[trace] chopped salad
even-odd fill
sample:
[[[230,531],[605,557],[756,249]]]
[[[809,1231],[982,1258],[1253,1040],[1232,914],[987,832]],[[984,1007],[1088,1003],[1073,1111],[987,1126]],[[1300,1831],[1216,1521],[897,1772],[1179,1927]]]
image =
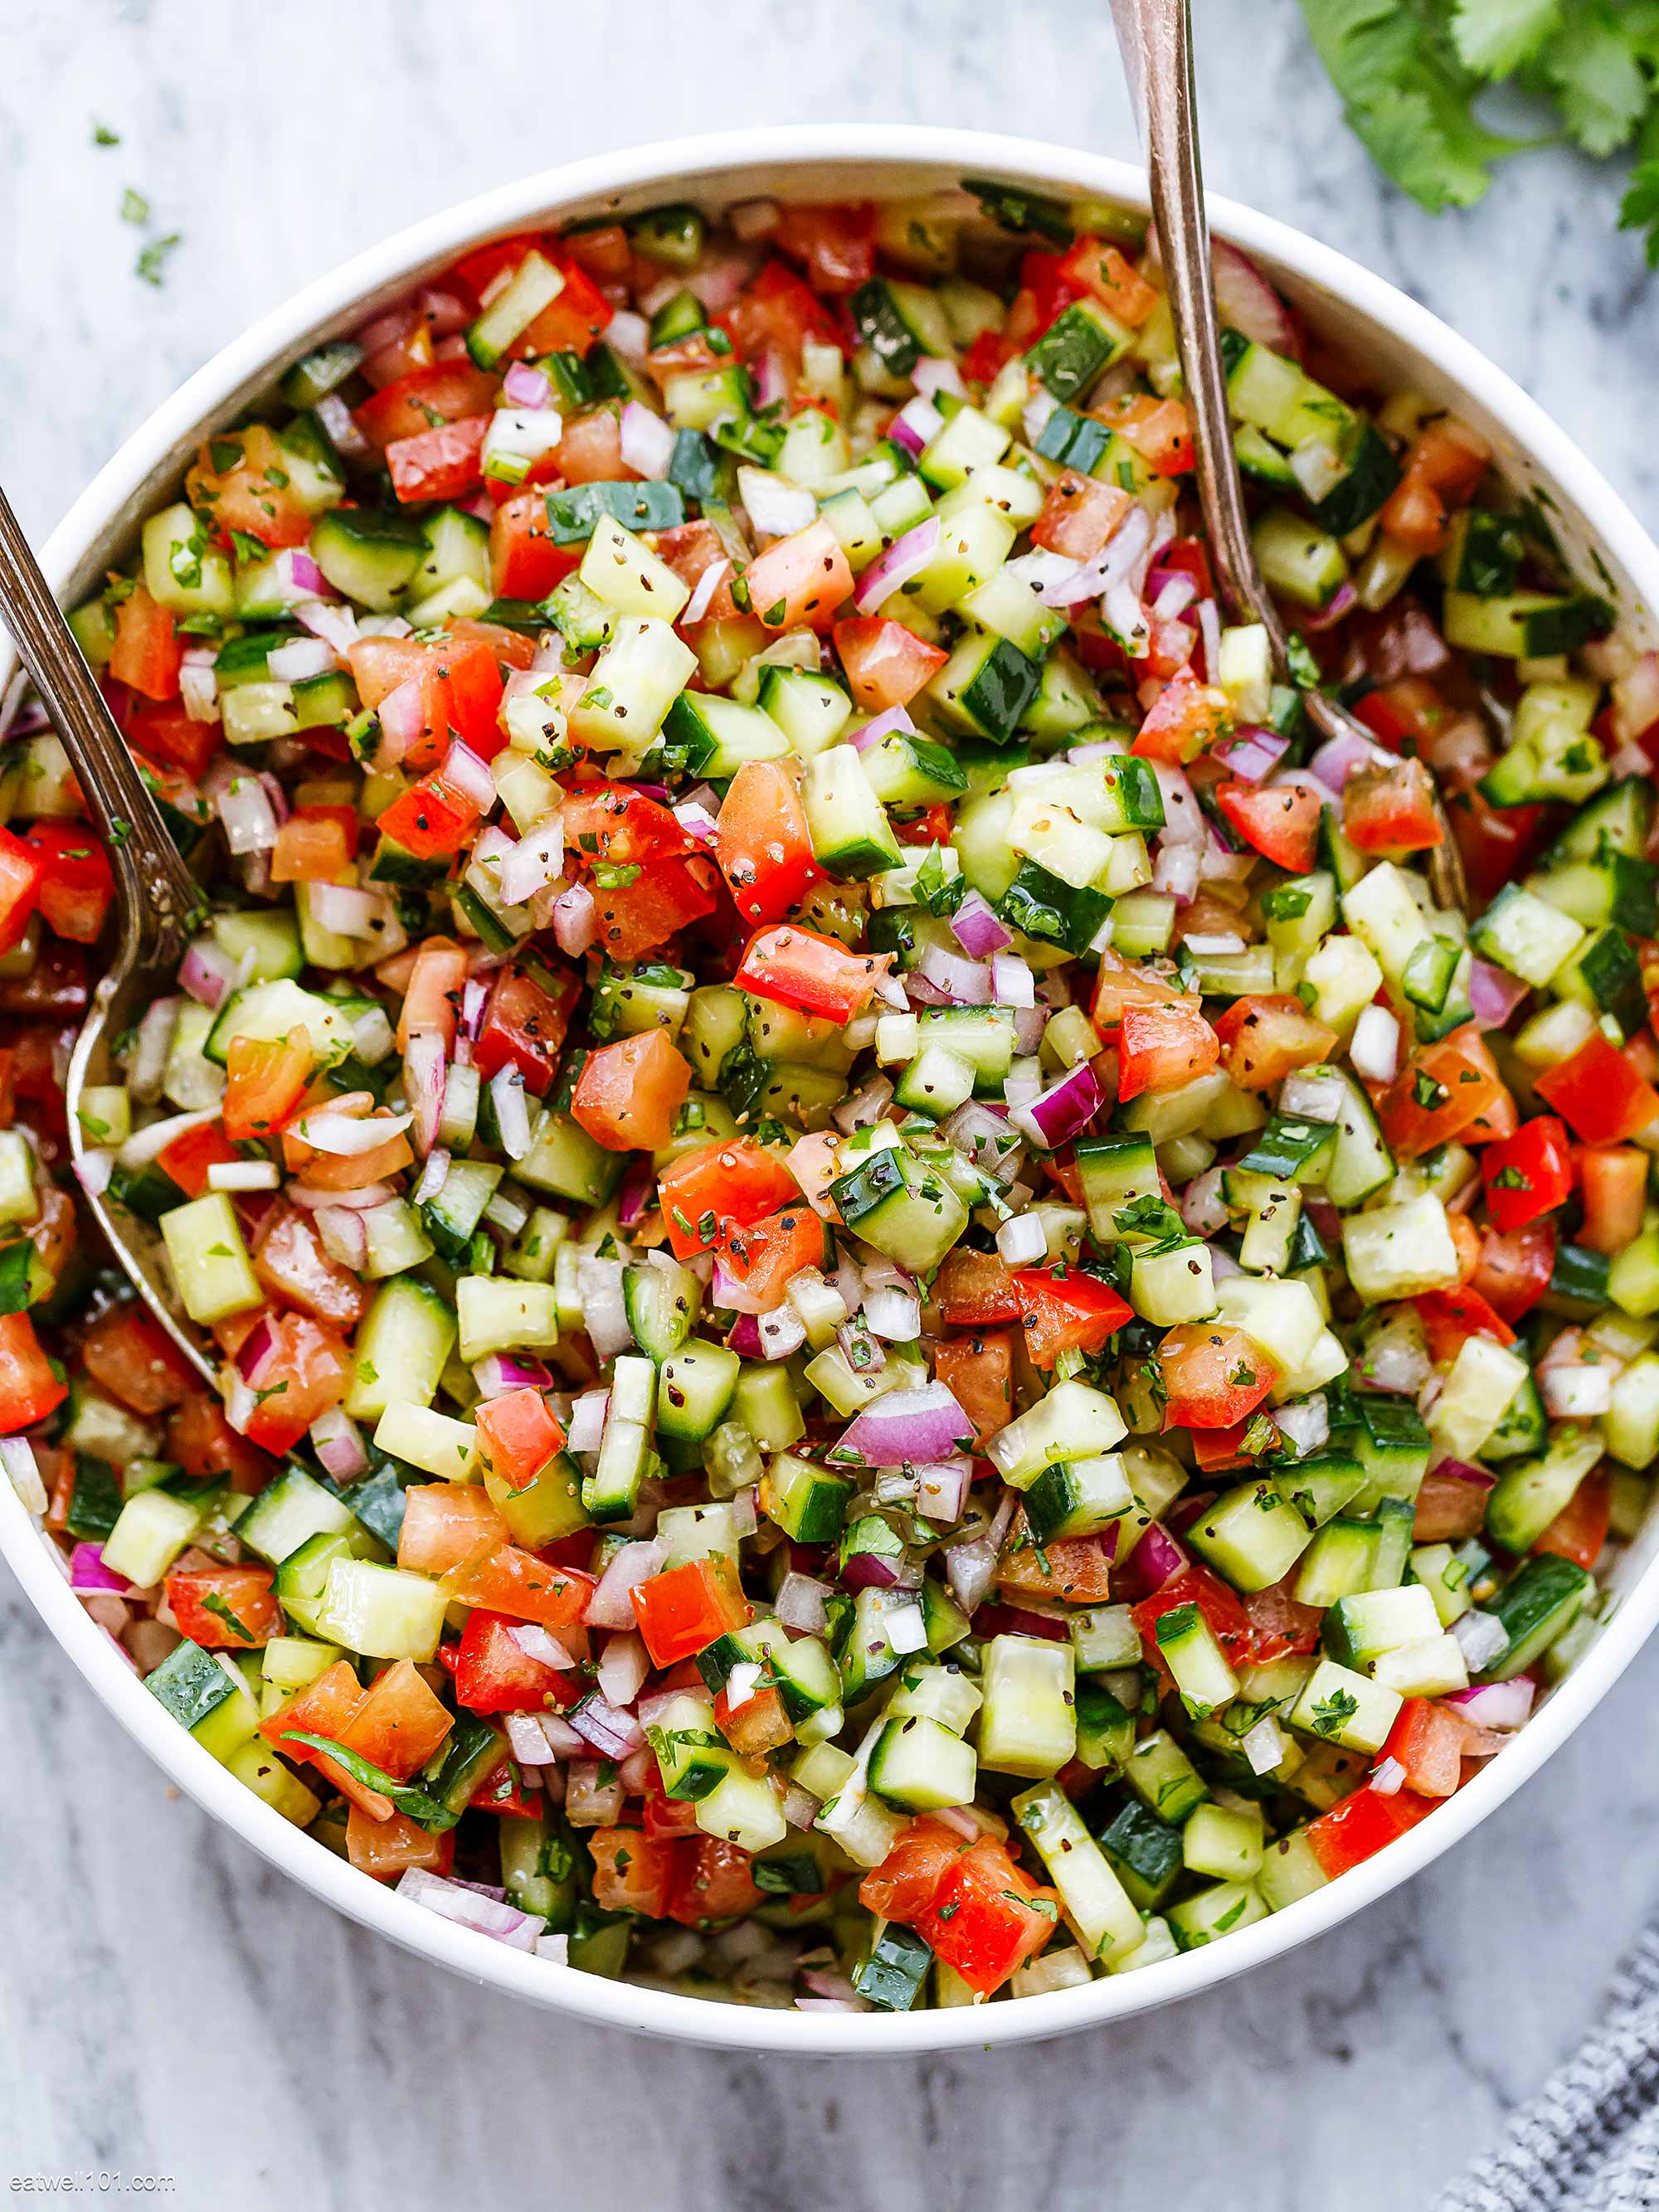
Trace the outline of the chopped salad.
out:
[[[483,244],[401,304],[292,364],[267,404],[216,433],[74,626],[204,893],[200,933],[83,1105],[72,1174],[60,1080],[113,884],[58,738],[27,703],[6,740],[0,837],[0,1458],[54,1539],[71,1587],[178,1723],[282,1817],[423,1906],[558,1966],[784,2006],[894,2010],[1079,1986],[1214,1942],[1317,1891],[1417,1826],[1502,1748],[1605,1616],[1599,1573],[1639,1521],[1659,1443],[1659,1069],[1654,801],[1659,672],[1561,566],[1544,508],[1507,495],[1474,428],[1333,352],[1240,254],[1217,248],[1231,394],[1259,561],[1297,638],[1294,687],[1216,599],[1160,265],[1138,218],[983,182],[901,205],[672,207]],[[127,1291],[76,1200],[75,1182],[159,1234],[179,1305],[220,1363],[216,1395]],[[1436,904],[1428,863],[1449,833],[1470,888],[1468,912]],[[1324,685],[1372,734],[1321,741],[1303,695]]]

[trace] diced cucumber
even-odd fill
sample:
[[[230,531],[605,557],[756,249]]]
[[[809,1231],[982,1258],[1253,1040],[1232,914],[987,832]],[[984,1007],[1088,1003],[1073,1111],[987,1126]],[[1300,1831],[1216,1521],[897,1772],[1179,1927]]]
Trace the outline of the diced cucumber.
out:
[[[1003,1634],[992,1638],[984,1647],[981,1680],[984,1702],[980,1721],[979,1759],[990,1771],[1043,1778],[1057,1773],[1073,1755],[1076,1745],[1075,1665],[1072,1645],[1017,1634]]]

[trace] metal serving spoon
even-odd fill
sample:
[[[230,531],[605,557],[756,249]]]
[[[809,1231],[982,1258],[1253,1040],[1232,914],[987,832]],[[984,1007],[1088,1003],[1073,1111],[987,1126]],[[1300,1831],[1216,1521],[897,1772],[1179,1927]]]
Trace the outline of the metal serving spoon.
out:
[[[1279,679],[1293,684],[1286,635],[1255,558],[1237,460],[1212,278],[1212,258],[1201,185],[1188,0],[1111,0],[1115,27],[1146,141],[1153,213],[1175,323],[1186,402],[1191,420],[1199,495],[1222,595],[1233,614],[1266,628]],[[1430,885],[1440,907],[1462,909],[1468,900],[1460,857],[1436,793],[1443,839],[1427,856]],[[1372,733],[1322,691],[1309,689],[1303,692],[1308,714],[1325,737],[1356,736],[1370,745]]]
[[[118,939],[113,962],[97,983],[71,1056],[65,1091],[70,1147],[77,1163],[90,1147],[79,1115],[87,1085],[106,1081],[112,1042],[133,1025],[153,999],[177,990],[177,973],[201,900],[200,890],[178,850],[6,499],[0,490],[0,614],[66,750],[97,828],[110,852],[117,889]],[[135,1289],[206,1380],[216,1382],[216,1371],[179,1304],[157,1237],[142,1219],[112,1206],[103,1194],[85,1193],[90,1208]]]

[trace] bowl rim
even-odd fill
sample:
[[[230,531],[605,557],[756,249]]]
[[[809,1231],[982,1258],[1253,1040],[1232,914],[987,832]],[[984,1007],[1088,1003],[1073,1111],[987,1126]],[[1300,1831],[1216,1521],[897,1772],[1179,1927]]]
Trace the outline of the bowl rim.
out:
[[[878,2057],[1034,2041],[1127,2018],[1219,1984],[1329,1931],[1439,1856],[1514,1793],[1586,1717],[1638,1650],[1659,1617],[1659,1566],[1650,1560],[1592,1647],[1514,1742],[1427,1820],[1361,1867],[1219,1945],[1080,1987],[984,2007],[898,2014],[809,2014],[703,1999],[561,1968],[442,1920],[355,1871],[246,1790],[147,1694],[131,1663],[74,1597],[45,1537],[9,1483],[0,1483],[0,1551],[59,1644],[113,1717],[195,1802],[306,1889],[359,1923],[468,1979],[593,2024],[701,2045],[775,2054]],[[60,591],[117,520],[137,518],[137,498],[187,438],[323,325],[434,259],[586,199],[752,172],[755,197],[766,197],[766,173],[794,167],[882,165],[999,176],[1146,205],[1144,174],[1137,162],[995,133],[902,125],[811,125],[714,133],[610,152],[546,169],[451,206],[361,252],[289,296],[219,351],[134,430],[69,508],[41,554],[46,574]],[[1659,605],[1659,553],[1620,495],[1549,416],[1492,362],[1420,304],[1335,249],[1231,198],[1209,196],[1216,234],[1273,260],[1382,326],[1487,409],[1565,489],[1599,542],[1622,562],[1650,605]]]

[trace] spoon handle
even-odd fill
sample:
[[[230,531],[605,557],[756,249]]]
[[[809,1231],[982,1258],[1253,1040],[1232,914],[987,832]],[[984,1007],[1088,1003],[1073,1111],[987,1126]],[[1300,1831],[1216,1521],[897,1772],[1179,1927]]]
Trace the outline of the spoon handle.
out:
[[[1191,417],[1199,493],[1224,598],[1235,611],[1267,626],[1281,670],[1285,662],[1286,640],[1255,563],[1232,442],[1232,428],[1212,279],[1211,256],[1196,129],[1188,0],[1112,0],[1115,24],[1131,84],[1140,102],[1158,238],[1174,317],[1185,400]]]
[[[1175,324],[1185,400],[1191,421],[1198,490],[1221,598],[1233,615],[1263,625],[1279,678],[1291,677],[1288,637],[1255,562],[1237,459],[1212,283],[1211,248],[1204,203],[1197,131],[1189,0],[1111,0],[1115,28],[1146,143],[1152,204]],[[1468,899],[1459,854],[1437,793],[1433,800],[1442,834],[1427,862],[1431,885],[1441,906],[1464,909]],[[1334,701],[1314,687],[1303,692],[1309,717],[1325,737],[1354,737],[1369,745],[1370,732]]]
[[[172,946],[179,949],[199,902],[199,890],[165,826],[157,805],[38,563],[4,492],[0,489],[0,616],[52,718],[118,874],[125,932],[134,950],[153,959]]]

